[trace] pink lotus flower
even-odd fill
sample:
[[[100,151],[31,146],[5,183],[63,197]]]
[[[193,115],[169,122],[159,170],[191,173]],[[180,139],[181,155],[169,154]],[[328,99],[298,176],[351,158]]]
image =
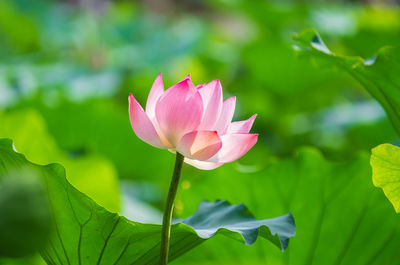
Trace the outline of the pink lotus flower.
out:
[[[145,111],[133,96],[129,94],[129,114],[132,127],[136,135],[142,140],[149,144],[162,149],[168,149],[173,152],[178,152],[185,157],[185,162],[200,169],[210,170],[218,167],[225,163],[231,162],[238,159],[250,150],[257,143],[258,134],[249,134],[250,130],[256,117],[256,114],[244,121],[232,122],[236,100],[235,96],[223,101],[222,88],[218,79],[207,84],[195,86],[189,76],[165,91],[161,74],[159,74],[154,82],[148,97]]]

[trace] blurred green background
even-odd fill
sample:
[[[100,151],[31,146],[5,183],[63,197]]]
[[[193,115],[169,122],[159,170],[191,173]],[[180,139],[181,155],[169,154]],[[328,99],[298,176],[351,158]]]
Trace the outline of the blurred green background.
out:
[[[94,0],[59,1],[51,0],[0,0],[0,136],[13,139],[17,150],[25,154],[30,161],[41,164],[57,162],[64,165],[70,182],[107,209],[120,212],[133,220],[145,222],[159,221],[174,159],[171,153],[151,147],[138,139],[130,128],[127,97],[130,92],[144,105],[151,85],[157,74],[162,71],[165,87],[171,86],[190,73],[194,83],[205,83],[215,79],[221,79],[225,97],[237,95],[237,106],[234,120],[246,119],[255,113],[259,113],[252,131],[260,134],[258,143],[248,154],[238,161],[214,171],[202,172],[189,166],[184,167],[182,184],[175,211],[179,218],[193,213],[201,199],[228,199],[235,203],[243,202],[261,218],[273,217],[291,210],[290,204],[281,211],[271,210],[283,196],[275,196],[276,201],[265,201],[269,188],[255,183],[253,175],[279,177],[285,173],[265,173],[264,168],[274,161],[294,157],[302,146],[314,146],[329,160],[341,162],[357,160],[359,155],[384,142],[399,143],[398,137],[380,105],[368,95],[361,85],[342,70],[328,66],[317,66],[313,61],[298,55],[293,48],[292,35],[308,27],[317,28],[330,49],[340,54],[371,58],[381,46],[400,44],[400,10],[395,1],[321,1],[167,0],[120,1]],[[216,237],[173,263],[175,264],[298,264],[264,242],[248,247]],[[0,260],[0,264],[41,264],[39,256],[24,260]],[[372,185],[367,161],[362,170],[366,185]],[[373,264],[360,262],[353,261],[348,264]],[[340,207],[336,207],[336,213],[340,218]],[[294,243],[288,249],[300,247]]]

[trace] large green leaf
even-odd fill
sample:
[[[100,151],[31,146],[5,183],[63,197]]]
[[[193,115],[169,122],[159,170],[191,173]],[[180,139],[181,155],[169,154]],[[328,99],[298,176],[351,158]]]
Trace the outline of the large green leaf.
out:
[[[24,156],[13,151],[11,140],[0,140],[0,163],[2,172],[22,167],[33,168],[40,172],[46,183],[51,206],[54,214],[55,232],[48,247],[42,251],[43,258],[50,264],[157,264],[159,252],[161,225],[156,225],[133,222],[117,214],[109,212],[97,204],[88,197],[71,186],[65,177],[65,169],[56,163],[46,166],[38,166],[27,161]],[[174,259],[200,244],[206,239],[218,233],[237,239],[247,244],[253,243],[259,235],[269,240],[283,250],[286,248],[289,237],[293,236],[295,231],[293,218],[290,214],[270,220],[257,221],[243,205],[235,206],[223,201],[219,201],[215,203],[203,203],[194,216],[172,226],[171,246],[170,259]]]
[[[400,47],[384,47],[380,49],[374,58],[366,59],[359,57],[344,56],[333,53],[328,49],[316,31],[311,29],[307,29],[294,37],[296,44],[295,48],[316,58],[322,58],[328,62],[344,69],[359,81],[372,96],[382,105],[396,130],[400,134]]]
[[[192,212],[202,199],[213,200],[223,197],[234,203],[243,202],[251,209],[255,215],[264,218],[280,215],[290,210],[296,218],[297,235],[290,241],[290,248],[283,254],[267,245],[257,243],[251,248],[244,249],[238,244],[225,240],[223,249],[217,246],[221,241],[208,241],[188,255],[176,260],[177,264],[198,264],[277,265],[281,264],[300,265],[334,264],[351,265],[390,264],[398,258],[400,242],[400,217],[394,211],[381,191],[375,188],[370,181],[371,173],[368,154],[363,154],[352,160],[344,163],[334,163],[325,160],[321,154],[314,149],[304,149],[294,158],[269,162],[265,169],[240,165],[225,165],[209,174],[196,170],[184,176],[178,197],[177,204],[184,215]],[[191,169],[187,166],[184,171]]]
[[[396,146],[389,144],[382,144],[373,149],[370,162],[372,167],[373,173],[373,182],[375,186],[382,188],[385,194],[390,201],[393,205],[398,214],[400,211],[400,148]]]

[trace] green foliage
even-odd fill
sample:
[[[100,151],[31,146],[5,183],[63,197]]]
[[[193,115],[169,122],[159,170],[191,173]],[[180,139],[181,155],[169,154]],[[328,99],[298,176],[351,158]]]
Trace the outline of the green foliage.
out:
[[[2,1],[0,4],[0,29],[1,35],[0,40],[4,40],[5,44],[0,52],[0,56],[5,52],[7,52],[7,48],[14,52],[20,52],[24,53],[36,51],[39,47],[38,30],[37,26],[31,17],[28,17],[23,14],[19,13],[14,5],[7,1]]]
[[[384,193],[393,205],[398,214],[400,211],[400,148],[396,146],[389,144],[382,144],[373,149],[370,162],[372,167],[373,172],[372,176],[374,185],[378,187],[383,189]]]
[[[49,132],[51,132],[58,144],[63,149],[92,154],[99,154],[111,161],[117,170],[118,176],[125,179],[141,179],[157,181],[164,178],[170,174],[170,164],[173,163],[173,157],[171,157],[169,152],[164,152],[158,149],[149,147],[139,139],[135,137],[127,115],[127,98],[123,98],[126,106],[110,100],[94,100],[88,101],[83,104],[75,103],[64,101],[55,107],[50,108],[41,104],[33,105],[35,110],[39,111],[47,123]],[[63,126],[59,126],[62,119]],[[153,161],[158,161],[156,166]],[[96,198],[89,194],[92,198]],[[142,166],[137,167],[138,164]]]
[[[321,58],[328,62],[344,69],[359,81],[371,95],[382,105],[396,130],[400,135],[400,80],[399,76],[400,64],[400,46],[389,46],[381,48],[373,58],[369,59],[363,59],[360,57],[354,57],[338,55],[330,51],[326,46],[316,31],[310,29],[302,32],[295,37],[297,44],[295,48],[314,57]],[[400,197],[398,179],[396,171],[396,164],[399,159],[397,148],[393,145],[385,144],[372,149],[371,164],[373,168],[373,180],[375,186],[382,188],[388,198],[392,203],[397,213],[400,211]]]
[[[367,154],[363,154],[348,162],[336,163],[326,161],[315,149],[303,149],[296,158],[270,162],[264,169],[259,170],[249,167],[238,168],[227,165],[214,171],[214,174],[194,171],[184,176],[177,204],[185,214],[191,212],[202,199],[213,200],[220,198],[226,198],[234,203],[243,202],[253,210],[255,215],[264,217],[280,215],[290,210],[296,218],[297,235],[291,240],[289,250],[282,254],[268,246],[257,244],[252,248],[246,249],[226,241],[224,250],[218,247],[217,242],[207,242],[194,251],[192,255],[183,257],[180,264],[196,264],[211,260],[216,264],[338,264],[389,264],[397,257],[400,240],[400,217],[395,214],[381,192],[374,188],[370,180],[371,174]]]
[[[368,59],[363,59],[360,57],[354,57],[337,55],[328,49],[316,31],[310,29],[302,32],[293,38],[298,42],[295,48],[316,57],[322,57],[331,63],[344,69],[357,79],[378,102],[382,105],[396,130],[400,135],[400,79],[398,74],[400,67],[400,47],[385,47],[380,49],[374,58]]]
[[[0,137],[11,138],[14,140],[16,149],[20,152],[25,154],[28,159],[38,164],[63,163],[68,171],[68,180],[76,187],[99,203],[108,210],[115,212],[119,211],[120,205],[120,201],[118,189],[118,181],[114,166],[106,159],[100,156],[92,155],[87,155],[74,158],[67,155],[64,151],[59,148],[57,144],[49,134],[47,130],[45,122],[39,113],[32,109],[26,109],[13,112],[0,113],[0,123],[3,125],[0,128]]]
[[[55,230],[48,246],[41,251],[43,258],[50,264],[64,263],[73,264],[157,264],[158,261],[161,225],[143,224],[130,221],[123,217],[107,211],[85,195],[77,190],[66,180],[64,168],[56,163],[46,166],[35,165],[27,161],[24,156],[13,151],[11,140],[3,139],[0,143],[0,155],[1,173],[20,168],[26,168],[37,170],[45,182],[53,214]],[[218,233],[229,236],[248,244],[252,244],[259,235],[272,242],[283,250],[287,247],[289,237],[294,236],[294,220],[290,214],[270,220],[257,221],[243,205],[234,206],[222,201],[214,203],[205,203],[201,204],[197,213],[192,217],[172,226],[170,260],[174,259],[200,244],[206,239]]]

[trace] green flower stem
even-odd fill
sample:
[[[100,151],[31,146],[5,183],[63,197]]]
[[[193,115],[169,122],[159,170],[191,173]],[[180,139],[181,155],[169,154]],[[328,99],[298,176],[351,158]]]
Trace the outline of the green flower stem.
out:
[[[174,170],[172,178],[170,185],[166,203],[163,218],[162,230],[161,239],[161,244],[159,265],[167,265],[168,261],[168,257],[170,241],[170,236],[172,215],[174,203],[179,183],[184,156],[176,152],[176,158]]]

